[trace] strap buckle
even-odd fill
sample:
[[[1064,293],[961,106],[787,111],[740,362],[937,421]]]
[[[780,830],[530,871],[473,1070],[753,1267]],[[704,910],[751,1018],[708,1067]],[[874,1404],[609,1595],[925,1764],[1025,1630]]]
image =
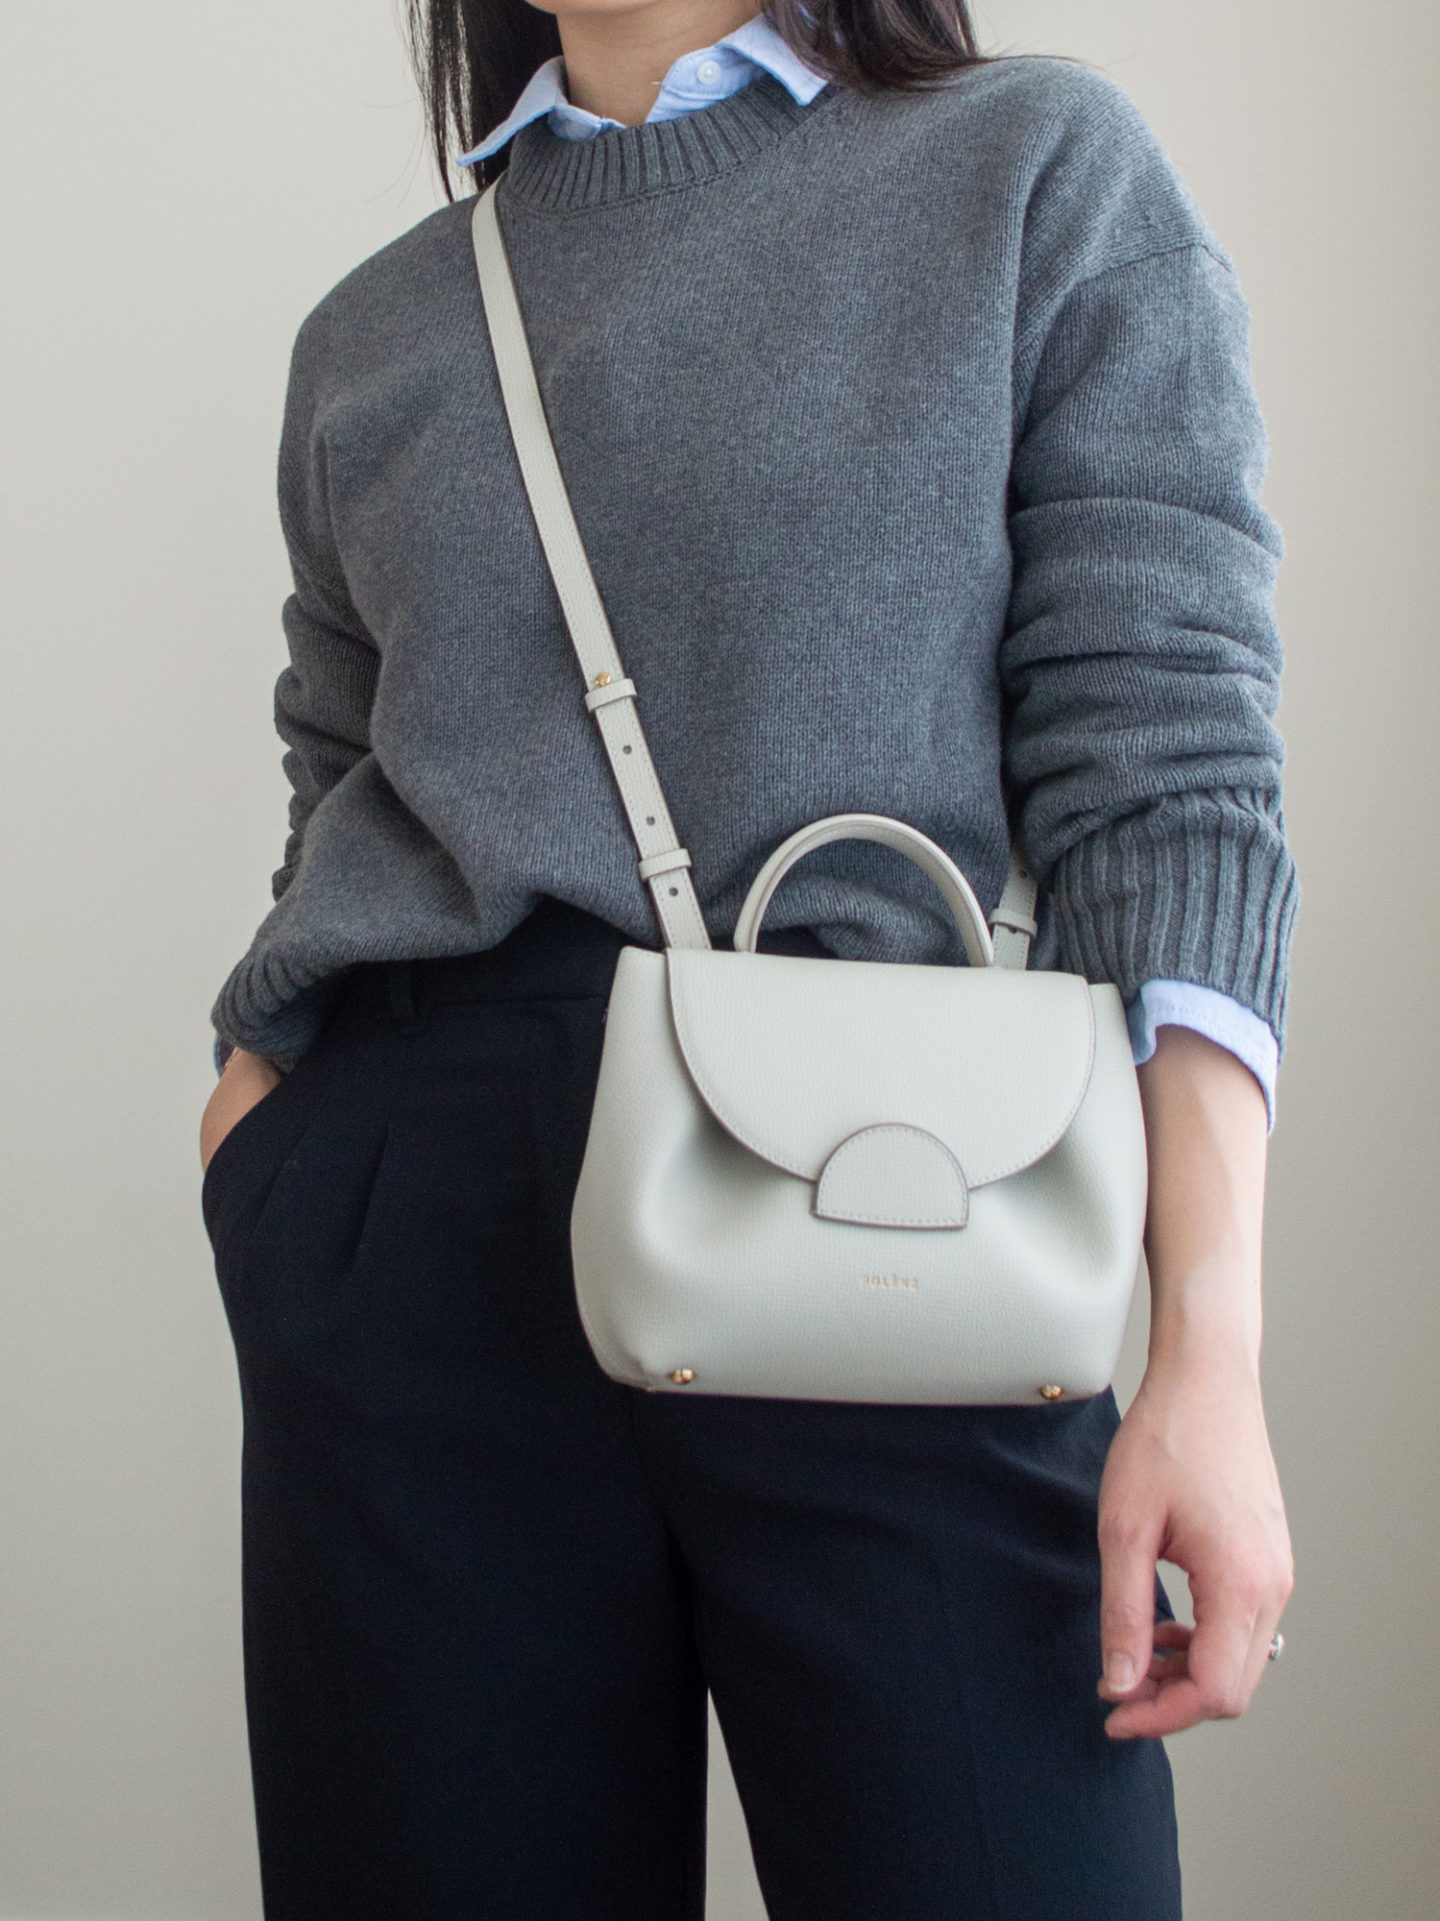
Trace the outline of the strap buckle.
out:
[[[627,677],[613,679],[602,677],[601,683],[585,693],[584,699],[587,709],[592,712],[618,699],[637,699],[637,692],[634,681]]]

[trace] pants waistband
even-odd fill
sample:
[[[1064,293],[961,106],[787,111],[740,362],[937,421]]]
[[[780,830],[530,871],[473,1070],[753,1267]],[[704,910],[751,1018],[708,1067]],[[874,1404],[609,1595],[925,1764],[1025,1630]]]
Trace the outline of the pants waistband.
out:
[[[364,1000],[384,1000],[404,1026],[443,1006],[480,1002],[608,997],[621,948],[635,942],[612,924],[565,901],[543,896],[533,911],[494,947],[462,955],[371,963],[357,967],[351,991]],[[829,952],[809,928],[761,930],[760,951],[828,958]],[[730,948],[725,938],[715,945]]]

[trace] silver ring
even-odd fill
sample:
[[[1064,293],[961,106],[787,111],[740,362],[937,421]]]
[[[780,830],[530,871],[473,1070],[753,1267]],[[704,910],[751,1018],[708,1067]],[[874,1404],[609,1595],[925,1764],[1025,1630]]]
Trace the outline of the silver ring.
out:
[[[1271,1662],[1278,1660],[1283,1651],[1285,1644],[1285,1637],[1277,1631],[1272,1637],[1268,1651],[1267,1659]]]

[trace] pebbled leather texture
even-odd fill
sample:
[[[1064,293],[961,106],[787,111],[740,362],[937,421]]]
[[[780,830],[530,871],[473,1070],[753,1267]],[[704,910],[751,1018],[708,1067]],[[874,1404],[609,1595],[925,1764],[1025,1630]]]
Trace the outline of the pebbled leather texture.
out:
[[[600,1364],[616,1379],[655,1390],[843,1401],[1038,1404],[1045,1386],[1077,1399],[1103,1390],[1113,1374],[1138,1268],[1147,1189],[1143,1127],[1122,1002],[1116,989],[1063,975],[898,966],[774,956],[625,948],[617,967],[589,1136],[572,1215],[572,1251],[580,1316]],[[942,1145],[968,1177],[968,1215],[964,1227],[856,1225],[817,1213],[817,1188],[833,1155],[866,1127],[916,1128]],[[836,1020],[867,998],[855,976],[885,967],[881,1022]],[[933,1148],[896,1185],[897,1212],[932,1185]],[[991,1141],[991,1116],[1006,1128],[1004,1148]],[[684,1041],[671,1010],[686,1008]]]
[[[940,1139],[956,1157],[972,1190],[1028,1167],[1053,1147],[1073,1121],[1088,1087],[1096,1046],[1095,1004],[1090,989],[1079,976],[865,961],[816,961],[796,956],[674,950],[667,971],[675,1041],[698,1093],[722,1126],[775,1167],[814,1181],[839,1142],[862,1127],[888,1122],[917,1127]]]
[[[861,1128],[841,1142],[826,1159],[816,1186],[815,1212],[818,1216],[859,1225],[946,1228],[962,1228],[968,1223],[969,1187],[960,1163],[945,1143],[924,1129],[903,1123],[880,1123]]]

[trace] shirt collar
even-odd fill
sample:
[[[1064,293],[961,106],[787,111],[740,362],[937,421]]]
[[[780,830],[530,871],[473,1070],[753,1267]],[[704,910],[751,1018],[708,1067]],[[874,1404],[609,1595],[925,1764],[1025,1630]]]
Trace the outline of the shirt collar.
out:
[[[782,83],[799,104],[807,104],[828,84],[828,77],[809,67],[789,48],[762,11],[709,47],[680,56],[668,70],[660,91],[682,111],[710,103],[745,85],[758,67]],[[509,115],[476,146],[458,157],[457,165],[474,165],[500,149],[521,127],[549,113],[553,130],[563,138],[585,139],[624,123],[596,115],[569,102],[564,91],[564,56],[556,55],[542,64],[526,85]],[[715,83],[702,89],[693,82],[694,69],[707,57],[721,66],[726,87],[723,94]]]

